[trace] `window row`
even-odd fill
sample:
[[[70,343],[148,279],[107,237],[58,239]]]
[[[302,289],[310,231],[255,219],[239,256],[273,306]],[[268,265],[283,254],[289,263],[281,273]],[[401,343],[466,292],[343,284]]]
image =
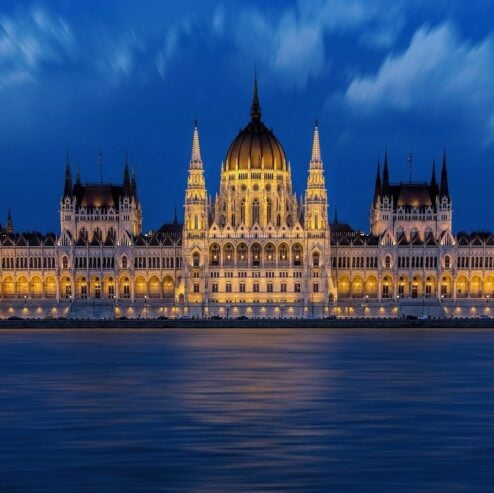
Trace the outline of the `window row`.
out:
[[[55,269],[55,257],[3,257],[1,261],[1,265],[3,269]]]
[[[286,293],[290,291],[296,293],[301,293],[301,283],[296,282],[291,286],[289,288],[289,283],[283,282],[279,283],[279,292],[275,287],[274,283],[268,282],[265,286],[265,292],[270,293],[278,292],[282,293]],[[240,282],[238,286],[238,291],[233,289],[232,283],[228,282],[225,285],[225,293],[247,293],[247,284],[244,282]],[[258,293],[262,292],[260,283],[254,281],[252,288],[249,292]],[[219,284],[215,282],[211,284],[211,293],[219,293]],[[317,293],[319,292],[319,282],[314,282],[312,285],[312,292]],[[200,293],[200,284],[195,282],[193,289],[195,293]]]

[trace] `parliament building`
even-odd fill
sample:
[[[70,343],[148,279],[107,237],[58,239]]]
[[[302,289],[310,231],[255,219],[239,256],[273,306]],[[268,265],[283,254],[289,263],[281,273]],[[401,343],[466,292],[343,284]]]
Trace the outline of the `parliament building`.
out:
[[[368,234],[328,218],[328,199],[317,122],[308,161],[306,189],[301,199],[293,191],[290,165],[280,141],[263,122],[256,81],[248,124],[233,140],[222,163],[219,189],[213,200],[207,193],[197,123],[193,128],[192,150],[185,193],[183,225],[176,220],[145,235],[142,230],[142,213],[136,179],[125,160],[121,184],[82,183],[79,174],[73,179],[68,157],[60,206],[60,231],[58,235],[16,232],[10,212],[0,238],[0,317],[68,317],[72,318],[113,317],[224,317],[228,318],[395,317],[419,314],[432,317],[466,317],[491,316],[490,300],[494,297],[494,235],[489,233],[453,234],[453,206],[448,184],[447,158],[444,153],[438,179],[434,162],[429,183],[392,183],[387,153],[377,167]]]

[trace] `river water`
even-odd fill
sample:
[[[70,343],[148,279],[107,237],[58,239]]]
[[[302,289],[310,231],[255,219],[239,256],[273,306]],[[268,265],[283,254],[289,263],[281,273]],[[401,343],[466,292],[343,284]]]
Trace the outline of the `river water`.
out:
[[[494,485],[494,331],[458,330],[351,330],[261,329],[173,330],[0,331],[0,492],[274,492],[493,492]]]

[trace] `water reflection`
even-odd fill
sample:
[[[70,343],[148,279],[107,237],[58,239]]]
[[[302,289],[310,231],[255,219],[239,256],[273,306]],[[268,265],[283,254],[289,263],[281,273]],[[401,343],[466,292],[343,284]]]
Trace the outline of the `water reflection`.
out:
[[[0,332],[0,491],[365,491],[491,491],[494,429],[494,332],[483,331],[245,330],[119,331],[44,331]]]

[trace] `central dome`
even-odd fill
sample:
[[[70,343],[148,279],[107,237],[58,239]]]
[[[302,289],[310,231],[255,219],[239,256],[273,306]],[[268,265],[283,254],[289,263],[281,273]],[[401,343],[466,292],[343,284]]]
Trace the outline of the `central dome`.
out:
[[[224,171],[247,170],[262,170],[260,169],[286,171],[287,169],[285,153],[280,143],[271,130],[267,128],[261,120],[261,112],[258,95],[257,86],[257,80],[255,80],[253,100],[251,108],[251,120],[247,126],[242,130],[238,134],[230,146],[226,156],[224,167]]]

